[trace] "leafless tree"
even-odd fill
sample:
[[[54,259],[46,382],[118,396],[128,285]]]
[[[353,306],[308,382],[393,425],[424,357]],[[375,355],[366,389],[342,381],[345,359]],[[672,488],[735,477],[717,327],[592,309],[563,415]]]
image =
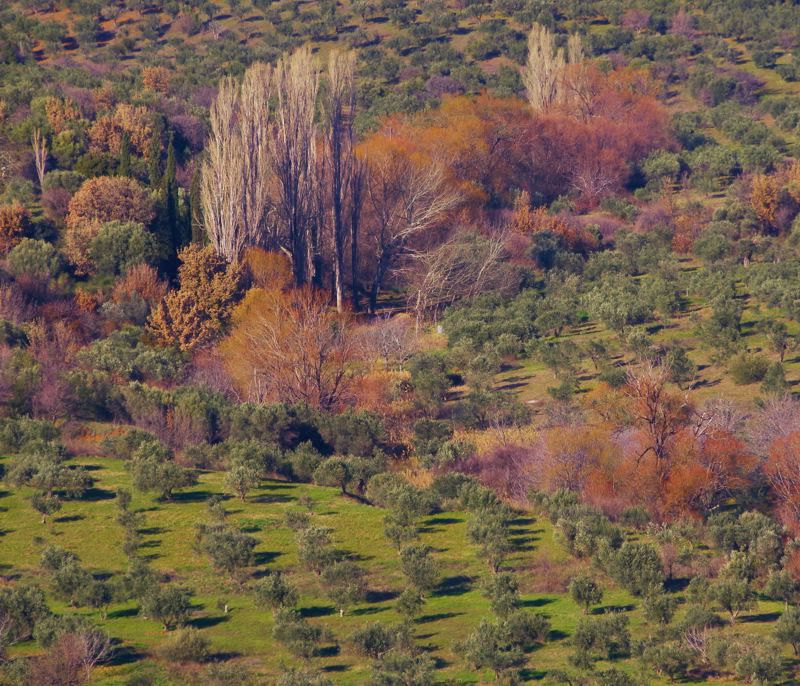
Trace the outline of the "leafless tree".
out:
[[[379,294],[390,266],[406,252],[412,239],[437,225],[461,200],[461,192],[449,182],[443,165],[434,161],[424,164],[418,164],[404,155],[390,153],[368,158],[369,169],[366,182],[366,189],[375,243],[374,270],[370,293],[370,311],[375,311]]]
[[[33,661],[30,678],[33,686],[81,686],[89,681],[93,668],[109,658],[111,651],[110,639],[101,630],[90,628],[63,634],[46,653]]]
[[[210,133],[206,146],[206,153],[201,182],[201,197],[205,226],[211,243],[218,252],[230,261],[237,261],[247,242],[247,228],[244,223],[244,183],[243,166],[246,151],[242,147],[242,137],[239,132],[238,114],[240,95],[240,85],[229,76],[220,83],[218,93],[210,111]]]
[[[781,398],[769,398],[761,409],[751,417],[747,430],[748,442],[756,454],[763,458],[769,454],[770,447],[776,439],[784,438],[800,430],[800,403],[789,395]]]
[[[272,67],[262,63],[255,63],[246,71],[241,85],[238,118],[238,128],[241,139],[241,150],[245,152],[242,159],[243,207],[243,229],[248,245],[269,245],[275,238],[272,233],[271,217],[272,203],[270,191],[271,176],[270,139],[270,103],[273,81]]]
[[[350,391],[358,356],[354,333],[346,314],[340,314],[329,308],[327,298],[321,291],[307,287],[294,289],[287,293],[272,291],[265,294],[264,300],[254,305],[245,322],[233,332],[232,338],[241,360],[251,371],[253,379],[251,394],[254,400],[303,402],[315,407],[330,409],[340,403]]]
[[[535,23],[530,31],[528,39],[528,59],[522,70],[522,79],[532,108],[536,111],[546,111],[556,102],[558,95],[559,82],[566,63],[563,49],[556,48],[555,37],[545,26]]]
[[[528,39],[528,59],[522,70],[522,78],[531,107],[537,112],[546,111],[557,104],[565,102],[578,85],[578,80],[572,83],[568,82],[569,73],[568,65],[581,65],[584,57],[582,39],[576,34],[569,37],[566,54],[563,48],[557,48],[555,36],[546,26],[535,23],[530,31]]]
[[[319,74],[310,48],[306,46],[279,60],[275,72],[274,86],[276,102],[274,134],[270,139],[273,167],[278,189],[276,206],[281,226],[285,233],[297,285],[302,285],[314,280],[318,275],[318,242],[319,234],[317,166],[317,144],[318,128],[314,118],[319,87]]]
[[[35,128],[32,137],[32,145],[37,176],[40,189],[43,189],[43,184],[46,171],[46,165],[48,154],[46,140],[40,128]]]
[[[435,314],[443,307],[462,299],[472,297],[483,291],[491,282],[494,268],[504,252],[505,236],[501,234],[487,239],[464,240],[462,236],[456,236],[431,251],[422,252],[414,256],[413,267],[416,276],[409,298],[410,304],[415,312],[418,328],[427,315]]]
[[[351,205],[361,201],[361,193],[353,190],[358,188],[353,177],[357,174],[353,130],[356,99],[355,79],[355,53],[332,50],[329,56],[327,86],[323,100],[323,107],[325,115],[325,201],[328,206],[328,223],[332,241],[333,253],[334,291],[337,309],[341,313],[344,308],[345,272],[345,246],[348,230],[348,209],[350,205],[350,217],[358,216],[360,209]],[[350,221],[351,230],[354,224]]]
[[[387,367],[397,364],[401,364],[415,353],[417,348],[417,334],[412,320],[405,313],[400,315],[379,317],[359,331],[359,340],[369,355],[381,358]]]
[[[253,245],[268,245],[271,238],[271,217],[272,203],[270,189],[272,168],[270,153],[270,104],[273,81],[272,67],[257,62],[247,70],[240,84],[230,77],[222,80],[217,97],[211,108],[211,132],[206,148],[206,157],[203,169],[201,193],[205,223],[212,245],[231,262],[237,261],[245,247]]]

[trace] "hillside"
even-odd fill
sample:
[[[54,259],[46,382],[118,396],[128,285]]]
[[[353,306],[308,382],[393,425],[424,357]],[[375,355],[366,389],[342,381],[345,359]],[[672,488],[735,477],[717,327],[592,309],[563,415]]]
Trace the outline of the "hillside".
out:
[[[356,686],[544,683],[577,686],[797,683],[800,666],[800,4],[778,0],[9,0],[0,14],[0,686]]]

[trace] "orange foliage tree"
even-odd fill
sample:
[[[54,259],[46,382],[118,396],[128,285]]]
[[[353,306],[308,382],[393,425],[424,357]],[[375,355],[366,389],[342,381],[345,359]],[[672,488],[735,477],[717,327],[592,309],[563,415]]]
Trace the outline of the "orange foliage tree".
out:
[[[778,502],[778,510],[782,521],[787,528],[796,533],[800,530],[800,432],[793,432],[787,436],[778,438],[771,446],[769,454],[769,459],[764,462],[763,469],[774,494]]]
[[[112,114],[106,114],[97,118],[89,131],[90,145],[92,151],[109,153],[113,155],[119,155],[121,148],[123,133],[127,133],[132,150],[141,155],[146,153],[153,140],[158,134],[153,115],[146,106],[136,106],[128,104],[119,104]]]
[[[28,230],[30,226],[30,217],[26,208],[17,202],[12,204],[0,205],[0,254],[5,254],[15,246],[22,238]]]
[[[687,512],[701,517],[725,499],[743,490],[753,483],[755,471],[758,465],[757,460],[742,442],[729,431],[715,431],[698,441],[692,441],[693,437],[688,435],[675,452],[675,459],[664,493],[665,511],[678,516]]]
[[[65,254],[75,265],[79,272],[86,273],[91,268],[88,252],[91,243],[104,223],[115,221],[137,222],[147,226],[151,223],[155,215],[153,201],[143,187],[135,180],[125,177],[96,177],[86,181],[70,200],[66,219]]]
[[[145,67],[142,71],[142,82],[145,88],[156,93],[167,94],[170,88],[172,74],[170,70],[162,66],[153,66],[151,67]]]
[[[305,287],[286,291],[251,289],[235,312],[231,335],[221,344],[221,351],[231,375],[248,397],[258,401],[276,401],[303,402],[318,408],[331,409],[340,405],[348,398],[358,374],[356,339],[347,313],[340,313],[330,307],[327,294]]]
[[[772,227],[775,223],[780,202],[780,186],[774,176],[762,174],[757,174],[752,178],[750,201],[752,208],[758,218],[766,228]]]
[[[241,269],[236,265],[230,265],[210,246],[202,247],[192,244],[181,251],[178,256],[181,262],[178,272],[180,288],[170,292],[154,310],[148,322],[148,332],[161,344],[189,351],[213,343],[224,330],[240,295]]]
[[[372,246],[372,283],[370,289],[370,310],[374,311],[388,272],[407,252],[411,246],[425,240],[429,232],[438,226],[461,201],[462,193],[452,181],[448,168],[414,143],[414,132],[406,125],[392,120],[363,143],[358,152],[367,165],[366,197],[364,227]]]
[[[566,246],[571,250],[582,252],[587,252],[598,247],[597,238],[584,228],[566,220],[560,216],[552,214],[544,207],[532,209],[530,203],[530,195],[524,190],[515,202],[514,211],[511,222],[511,229],[524,235],[530,235],[543,232],[548,232],[559,236],[563,239]]]

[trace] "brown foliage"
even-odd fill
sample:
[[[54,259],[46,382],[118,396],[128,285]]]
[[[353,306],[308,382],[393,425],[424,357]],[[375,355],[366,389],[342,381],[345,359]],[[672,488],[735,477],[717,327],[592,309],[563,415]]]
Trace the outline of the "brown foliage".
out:
[[[532,209],[530,203],[530,195],[523,190],[515,203],[511,224],[512,230],[527,235],[543,232],[548,232],[562,237],[566,246],[571,250],[581,252],[587,252],[598,248],[597,238],[580,226],[560,216],[551,214],[543,207]]]
[[[157,271],[149,265],[143,263],[130,268],[121,279],[116,281],[111,296],[114,303],[122,304],[137,296],[149,305],[151,309],[157,305],[167,295],[168,285],[165,281],[159,279]]]
[[[784,525],[796,534],[800,529],[800,432],[794,432],[787,436],[778,438],[771,447],[768,460],[763,465],[764,472],[770,484],[779,504],[779,514]]]
[[[70,125],[81,119],[81,111],[76,102],[70,98],[61,98],[52,96],[47,98],[44,103],[45,114],[48,123],[55,136],[69,129]]]
[[[32,661],[30,677],[32,686],[81,686],[89,682],[93,667],[108,657],[110,650],[110,642],[98,632],[86,630],[62,634],[46,653]]]
[[[347,313],[339,313],[331,309],[324,293],[308,288],[286,291],[252,289],[235,313],[233,332],[221,348],[231,374],[247,396],[257,400],[304,402],[314,407],[329,409],[339,406],[348,399],[358,374],[355,338]]]
[[[67,218],[64,250],[66,255],[75,265],[79,272],[85,273],[89,271],[91,265],[88,255],[88,249],[91,242],[97,235],[102,224],[115,220],[139,222],[147,227],[155,216],[153,202],[144,188],[135,180],[125,177],[96,177],[86,181],[70,200]]]
[[[29,229],[30,225],[30,216],[27,209],[19,203],[0,205],[0,254],[5,254],[17,244]]]
[[[752,182],[752,188],[750,198],[751,205],[758,218],[766,228],[772,227],[775,223],[780,202],[780,187],[775,177],[762,174],[758,174],[753,177]]]
[[[154,66],[152,67],[145,67],[142,71],[142,82],[145,88],[151,91],[163,94],[168,94],[170,87],[172,78],[172,74],[170,70],[162,66]]]
[[[677,515],[688,513],[701,516],[725,499],[744,489],[752,483],[757,461],[742,442],[728,432],[715,431],[703,440],[691,445],[687,439],[676,453],[675,463],[670,473],[664,496],[665,511]]]
[[[256,288],[285,290],[292,285],[293,279],[291,262],[285,254],[252,247],[246,250],[242,261],[253,284]]]
[[[123,133],[128,133],[131,149],[141,155],[146,153],[153,140],[157,136],[157,132],[152,113],[144,106],[136,106],[128,104],[119,104],[112,114],[106,114],[97,118],[89,131],[90,147],[93,152],[108,153],[112,155],[119,155],[121,148],[122,137]]]
[[[152,313],[148,323],[148,331],[162,345],[174,345],[183,350],[190,350],[210,344],[222,333],[228,322],[234,306],[239,298],[241,273],[237,266],[228,264],[211,246],[201,247],[193,244],[183,249],[178,255],[182,263],[179,269],[180,288],[169,293]]]

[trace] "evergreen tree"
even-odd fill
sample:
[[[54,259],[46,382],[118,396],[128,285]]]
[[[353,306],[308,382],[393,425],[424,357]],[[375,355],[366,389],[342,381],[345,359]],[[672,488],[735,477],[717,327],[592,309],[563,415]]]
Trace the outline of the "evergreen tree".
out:
[[[130,138],[128,132],[123,132],[121,137],[119,162],[117,171],[117,175],[129,177],[131,176],[131,159]]]

